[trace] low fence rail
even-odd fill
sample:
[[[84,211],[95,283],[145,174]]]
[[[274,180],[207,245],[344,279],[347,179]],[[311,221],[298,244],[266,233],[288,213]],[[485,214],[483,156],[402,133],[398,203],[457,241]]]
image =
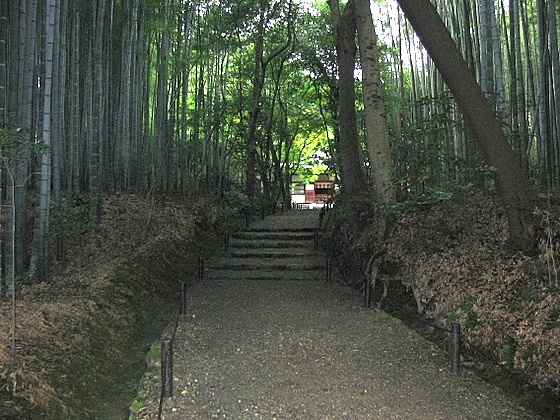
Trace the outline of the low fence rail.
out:
[[[186,282],[182,282],[180,285],[178,310],[170,334],[161,340],[161,388],[158,411],[158,420],[161,420],[162,416],[164,402],[165,398],[173,397],[173,352],[174,342],[180,318],[187,313],[187,298],[186,300],[188,285]],[[190,275],[200,281],[204,276],[204,260],[199,257],[195,274],[194,272]]]

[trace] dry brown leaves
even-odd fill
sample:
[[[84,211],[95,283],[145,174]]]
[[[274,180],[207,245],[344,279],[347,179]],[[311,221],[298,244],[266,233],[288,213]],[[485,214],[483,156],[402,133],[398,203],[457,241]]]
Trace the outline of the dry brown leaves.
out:
[[[96,314],[103,310],[108,318],[113,318],[107,340],[118,331],[120,315],[99,301],[100,297],[111,283],[117,269],[133,259],[142,259],[157,244],[192,235],[198,222],[192,213],[214,208],[212,204],[203,198],[187,202],[183,197],[167,198],[142,197],[131,194],[118,194],[105,198],[99,230],[95,236],[87,232],[87,221],[88,207],[85,201],[74,203],[67,232],[70,238],[66,260],[53,264],[52,279],[48,282],[24,286],[17,298],[15,339],[16,343],[15,360],[12,349],[12,306],[10,301],[0,301],[0,392],[10,391],[15,396],[25,399],[31,406],[59,405],[58,409],[62,414],[66,407],[52,385],[52,377],[69,359],[78,358],[92,345],[85,331],[95,320]],[[218,217],[216,210],[207,210],[207,217]]]
[[[466,344],[484,352],[511,369],[524,375],[527,380],[542,388],[549,389],[560,395],[560,353],[558,345],[560,338],[560,297],[555,265],[560,261],[560,222],[549,223],[552,217],[540,218],[545,233],[539,247],[538,255],[531,257],[509,250],[507,244],[507,222],[502,208],[489,198],[480,196],[468,196],[441,203],[430,209],[414,212],[401,219],[390,240],[388,257],[400,261],[402,281],[412,287],[427,317],[433,319],[442,326],[458,321],[462,326]]]

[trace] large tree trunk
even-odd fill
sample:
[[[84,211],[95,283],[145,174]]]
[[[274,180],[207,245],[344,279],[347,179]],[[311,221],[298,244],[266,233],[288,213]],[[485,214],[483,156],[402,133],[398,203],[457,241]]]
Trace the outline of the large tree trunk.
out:
[[[377,44],[377,38],[372,18],[369,0],[356,0],[356,17],[362,72],[363,94],[366,132],[366,140],[377,198],[384,204],[394,202],[396,198],[396,192],[393,180],[393,168],[386,117],[382,94],[382,85],[379,66],[379,56]]]
[[[504,202],[509,223],[511,239],[516,246],[523,250],[531,250],[535,244],[534,226],[528,220],[534,193],[528,179],[506,139],[502,128],[476,80],[473,73],[465,61],[432,3],[428,0],[398,0],[401,7],[461,108],[487,164],[495,168],[497,173],[497,185],[500,196]]]
[[[339,81],[339,119],[340,137],[338,146],[340,155],[342,188],[345,194],[349,196],[356,196],[366,192],[368,188],[363,168],[361,152],[356,123],[354,74],[355,67],[356,53],[355,35],[356,31],[356,22],[354,10],[354,1],[350,0],[340,16],[337,0],[329,0],[338,61]]]

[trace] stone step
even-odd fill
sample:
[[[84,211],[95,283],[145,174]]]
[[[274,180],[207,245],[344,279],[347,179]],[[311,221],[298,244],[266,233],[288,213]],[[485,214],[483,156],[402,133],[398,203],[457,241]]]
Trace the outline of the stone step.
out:
[[[209,263],[209,268],[222,270],[226,269],[231,270],[303,270],[310,271],[323,269],[326,265],[325,259],[312,256],[310,257],[297,257],[273,258],[269,257],[257,258],[223,258],[219,260],[214,260]]]
[[[230,250],[227,255],[230,258],[285,258],[296,257],[305,258],[314,256],[313,255],[311,250],[303,247],[295,248],[266,248],[262,247],[256,248],[243,248],[237,247]]]
[[[271,280],[286,281],[290,280],[307,281],[325,281],[326,277],[326,271],[324,270],[311,271],[307,270],[274,270],[212,270],[205,274],[205,281],[218,280],[235,280],[239,279],[250,280]]]
[[[232,237],[234,239],[253,240],[271,240],[275,241],[292,240],[314,240],[315,236],[315,231],[302,232],[298,231],[241,231],[233,234]]]
[[[253,226],[255,227],[250,227],[244,230],[244,232],[275,232],[300,233],[313,233],[318,229],[315,227],[276,227],[272,226],[268,227],[263,226],[259,227],[260,226]]]
[[[307,240],[284,240],[280,241],[260,240],[234,239],[229,242],[228,249],[248,249],[253,248],[282,249],[289,248],[287,249],[300,248],[315,248],[315,241],[306,239]]]

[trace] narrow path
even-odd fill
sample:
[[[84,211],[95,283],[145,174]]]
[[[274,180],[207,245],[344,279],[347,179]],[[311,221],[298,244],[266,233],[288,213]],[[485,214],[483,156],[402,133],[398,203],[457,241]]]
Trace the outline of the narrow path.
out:
[[[311,269],[307,282],[298,275],[289,280],[263,276],[221,278],[218,274],[222,267],[209,269],[207,278],[189,289],[187,314],[181,317],[175,338],[174,357],[174,396],[164,400],[163,419],[207,419],[216,418],[239,419],[368,419],[525,419],[536,418],[466,370],[456,377],[448,371],[448,356],[396,320],[376,310],[364,310],[359,294],[348,288],[326,282]],[[317,225],[318,212],[309,210],[304,214],[293,212],[271,217],[251,227],[265,231]],[[302,260],[318,258],[312,240],[307,255],[301,255]]]

